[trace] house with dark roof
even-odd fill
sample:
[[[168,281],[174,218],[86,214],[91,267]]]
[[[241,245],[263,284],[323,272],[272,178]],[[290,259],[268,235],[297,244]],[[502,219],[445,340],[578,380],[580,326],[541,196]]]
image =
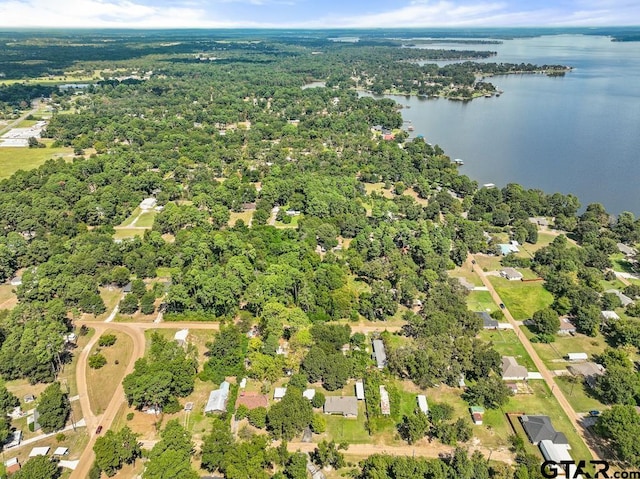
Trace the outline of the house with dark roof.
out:
[[[483,328],[486,329],[497,329],[498,327],[498,321],[492,318],[488,313],[483,311],[475,312],[475,314],[481,318],[483,322]]]
[[[527,436],[532,444],[537,445],[544,440],[548,440],[555,444],[568,444],[568,441],[565,435],[561,432],[556,431],[551,422],[550,417],[541,415],[539,416],[523,415],[519,417],[519,419]]]

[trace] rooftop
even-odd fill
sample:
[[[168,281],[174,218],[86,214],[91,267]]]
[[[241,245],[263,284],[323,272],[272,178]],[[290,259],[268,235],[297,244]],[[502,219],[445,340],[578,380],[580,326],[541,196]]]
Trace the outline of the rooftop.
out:
[[[250,410],[255,409],[259,407],[268,407],[268,399],[266,395],[260,394],[257,392],[241,392],[237,399],[236,406],[243,405]]]
[[[525,379],[528,377],[528,373],[527,369],[523,366],[519,365],[514,357],[502,356],[502,375],[503,379]]]
[[[357,398],[354,396],[330,396],[325,398],[324,411],[327,414],[341,414],[344,416],[351,416],[356,417],[358,414],[358,407]]]
[[[535,445],[544,440],[548,440],[555,444],[568,444],[568,440],[564,434],[555,430],[548,416],[534,416],[524,415],[519,418],[526,433],[530,441]]]
[[[384,344],[382,340],[377,339],[372,342],[374,354],[378,369],[383,369],[386,365],[387,360],[386,355]]]
[[[207,403],[205,407],[205,413],[210,412],[221,412],[225,411],[227,400],[228,400],[230,384],[226,381],[223,381],[220,386],[220,388],[211,392]]]

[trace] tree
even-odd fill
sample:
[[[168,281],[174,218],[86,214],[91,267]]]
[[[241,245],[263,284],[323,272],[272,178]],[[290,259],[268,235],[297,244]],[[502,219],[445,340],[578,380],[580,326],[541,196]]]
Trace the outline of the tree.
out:
[[[140,308],[142,313],[149,315],[155,313],[155,295],[153,291],[146,291],[142,296],[140,300]]]
[[[640,379],[635,371],[630,367],[614,364],[607,367],[605,373],[597,378],[595,388],[603,402],[610,404],[619,404],[636,405],[637,398],[640,396]]]
[[[551,339],[551,341],[543,341],[546,342],[551,342],[558,331],[560,327],[560,321],[557,313],[552,308],[545,308],[537,311],[533,314],[532,319],[538,333],[539,338]]]
[[[324,394],[317,390],[314,396],[311,401],[311,403],[312,407],[317,408],[323,407],[324,404],[326,399]]]
[[[265,429],[267,422],[267,409],[264,407],[258,407],[249,411],[248,416],[248,420],[251,425],[260,429]]]
[[[117,340],[117,336],[114,334],[103,334],[99,339],[99,346],[102,347],[109,347],[115,344]]]
[[[202,449],[202,459],[201,464],[203,469],[212,472],[223,469],[225,456],[234,445],[234,441],[228,424],[218,418],[214,418],[211,433],[204,437]]]
[[[116,474],[123,464],[131,464],[142,454],[138,440],[138,435],[133,433],[128,427],[124,427],[117,434],[110,430],[103,436],[99,437],[93,447],[96,457],[96,465],[110,477]]]
[[[5,383],[0,380],[0,416],[10,412],[16,407],[20,405],[19,399],[7,389]]]
[[[429,417],[420,410],[416,410],[410,415],[404,415],[402,421],[398,426],[399,435],[410,444],[414,443],[425,436],[429,429]]]
[[[161,440],[155,445],[150,453],[146,468],[143,474],[143,479],[196,479],[200,476],[191,468],[190,459],[193,452],[193,444],[191,440],[191,434],[181,426],[178,420],[170,420],[161,434]]]
[[[57,479],[60,475],[61,471],[57,464],[57,463],[51,461],[48,456],[38,456],[28,460],[19,471],[12,475],[12,479]]]
[[[498,376],[493,375],[488,377],[479,379],[473,384],[469,385],[463,394],[463,398],[471,405],[483,405],[487,408],[495,409],[505,404],[513,393]]]
[[[307,479],[307,458],[305,454],[297,452],[290,455],[285,465],[284,476],[288,479]]]
[[[325,467],[330,466],[335,469],[339,469],[345,467],[346,463],[344,458],[344,454],[340,452],[340,449],[345,449],[342,444],[337,446],[334,441],[328,442],[324,439],[314,450],[310,455],[312,461],[320,467]]]
[[[138,309],[138,297],[131,293],[127,293],[124,297],[119,304],[119,311],[123,314],[134,314]]]
[[[598,434],[611,441],[620,459],[635,467],[640,467],[640,443],[637,439],[640,434],[640,416],[636,411],[634,405],[625,405],[615,404],[612,408],[603,412],[598,419],[595,428]]]
[[[275,437],[290,440],[305,428],[311,424],[313,417],[313,410],[308,400],[302,396],[302,391],[295,388],[289,387],[285,395],[281,401],[273,405],[268,412],[267,417],[267,423],[268,429]]]
[[[89,366],[93,369],[99,369],[106,365],[107,361],[105,356],[99,353],[89,356],[88,361]]]
[[[39,415],[38,421],[45,433],[49,433],[63,428],[69,415],[71,409],[67,394],[62,392],[59,382],[54,382],[45,389],[40,397],[37,408]]]

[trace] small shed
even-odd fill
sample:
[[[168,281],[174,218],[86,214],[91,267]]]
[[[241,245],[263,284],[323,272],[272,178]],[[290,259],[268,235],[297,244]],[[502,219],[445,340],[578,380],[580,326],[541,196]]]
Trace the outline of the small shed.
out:
[[[425,414],[428,414],[429,411],[427,399],[425,395],[418,395],[417,397],[417,401],[419,409]]]
[[[247,378],[243,378],[240,382],[239,384],[239,388],[241,389],[245,389],[247,384]]]
[[[285,396],[287,389],[286,387],[276,387],[274,391],[273,399],[276,400],[280,400]]]
[[[174,336],[174,341],[175,341],[180,345],[182,346],[186,344],[188,335],[189,333],[189,329],[183,329],[178,331],[177,331]]]
[[[606,311],[601,311],[601,318],[605,321],[616,321],[620,319],[618,315],[615,311],[611,311],[605,310]]]
[[[23,401],[27,404],[35,401],[35,396],[32,394],[28,394],[24,396]]]
[[[364,386],[362,381],[357,381],[355,384],[355,393],[357,400],[364,400],[365,398]]]
[[[12,474],[18,471],[21,467],[17,457],[4,461],[5,471],[8,474]]]
[[[562,335],[566,335],[573,334],[577,332],[577,330],[574,324],[565,316],[561,317],[560,318],[560,328],[559,326],[558,334]]]
[[[13,277],[15,278],[10,279],[10,285],[14,286],[18,286],[22,285],[22,278],[19,276]]]
[[[588,354],[583,352],[579,352],[575,353],[568,353],[566,358],[570,361],[584,361],[588,360]]]
[[[302,394],[305,399],[311,400],[315,397],[316,393],[316,390],[314,389],[306,389]]]
[[[382,416],[383,415],[389,416],[391,414],[390,401],[389,395],[384,385],[379,385],[380,399],[380,404]]]
[[[473,422],[476,425],[482,425],[483,423],[483,416],[485,412],[484,408],[480,406],[470,406],[469,410],[471,414]]]
[[[66,447],[62,447],[62,446],[56,448],[53,453],[54,456],[65,456],[69,454],[69,449]]]
[[[31,451],[28,457],[45,456],[49,453],[50,447],[46,446],[42,446],[44,447],[34,447]]]
[[[194,402],[187,402],[184,407],[184,410],[188,412],[192,411],[194,406]]]

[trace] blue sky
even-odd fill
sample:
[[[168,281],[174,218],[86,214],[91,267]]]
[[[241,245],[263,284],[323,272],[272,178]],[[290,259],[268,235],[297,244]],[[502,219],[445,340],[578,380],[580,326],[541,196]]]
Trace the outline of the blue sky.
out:
[[[538,26],[595,26],[640,25],[640,0],[365,0],[118,0],[0,0],[0,27],[139,27],[143,28],[218,27],[268,27],[301,28],[445,27]]]

